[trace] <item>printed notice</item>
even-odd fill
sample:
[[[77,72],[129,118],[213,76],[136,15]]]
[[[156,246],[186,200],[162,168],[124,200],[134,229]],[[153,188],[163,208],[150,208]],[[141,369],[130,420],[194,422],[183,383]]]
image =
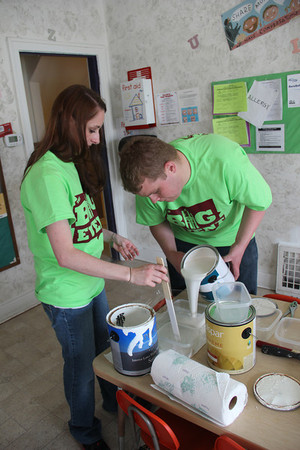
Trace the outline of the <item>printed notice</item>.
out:
[[[236,113],[242,111],[247,111],[247,89],[246,82],[237,82],[233,83],[213,85],[213,114],[228,114]]]
[[[268,121],[281,121],[282,119],[282,113],[283,109],[282,102],[282,85],[281,80],[279,77],[278,79],[274,79],[261,81],[257,82],[259,83],[263,86],[269,87],[279,92],[274,102],[269,111],[265,120]]]
[[[288,107],[291,108],[300,107],[300,72],[299,74],[289,75],[287,77],[287,81],[288,101]]]
[[[280,124],[274,125],[275,124],[267,126],[263,126],[256,129],[256,151],[270,151],[274,152],[276,151],[281,152],[285,152],[284,143],[284,124]]]
[[[252,85],[247,97],[248,107],[247,112],[239,112],[238,116],[242,118],[257,127],[261,127],[266,119],[272,106],[276,99],[279,93],[277,89],[270,85],[261,84],[255,80]]]
[[[180,122],[179,117],[179,112],[178,99],[177,92],[169,92],[167,93],[159,94],[156,96],[157,104],[157,108],[158,120],[160,125],[177,124]]]
[[[181,123],[192,123],[199,122],[199,88],[193,88],[191,89],[187,89],[178,91],[179,106]]]
[[[226,137],[237,143],[242,146],[249,146],[250,144],[249,125],[242,119],[236,116],[230,116],[223,118],[219,118],[213,119],[213,130],[214,134],[218,134]]]

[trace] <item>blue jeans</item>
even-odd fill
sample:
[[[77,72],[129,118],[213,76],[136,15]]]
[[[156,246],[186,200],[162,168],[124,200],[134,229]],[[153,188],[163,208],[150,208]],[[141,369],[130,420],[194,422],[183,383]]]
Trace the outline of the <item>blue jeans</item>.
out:
[[[240,267],[240,273],[239,277],[237,281],[244,283],[249,293],[255,295],[257,294],[257,270],[258,252],[255,237],[253,237],[249,243],[246,249],[241,262]],[[185,283],[184,279],[175,269],[169,261],[167,261],[171,285],[172,288],[176,294],[185,289]],[[192,248],[196,246],[196,244],[192,244],[187,242],[176,239],[177,250],[185,253]],[[222,257],[229,253],[230,247],[226,246],[227,247],[218,247],[216,248]]]
[[[51,322],[58,340],[61,345],[64,362],[63,374],[65,395],[70,409],[70,415],[69,428],[71,433],[76,440],[84,444],[91,444],[102,438],[101,421],[94,416],[95,404],[95,377],[92,365],[93,359],[110,345],[108,331],[106,323],[106,315],[109,310],[105,289],[93,299],[88,305],[82,308],[74,309],[68,308],[64,309],[43,303],[43,307]],[[116,393],[117,387],[102,379],[98,378],[103,400],[103,408],[114,413],[117,409]]]

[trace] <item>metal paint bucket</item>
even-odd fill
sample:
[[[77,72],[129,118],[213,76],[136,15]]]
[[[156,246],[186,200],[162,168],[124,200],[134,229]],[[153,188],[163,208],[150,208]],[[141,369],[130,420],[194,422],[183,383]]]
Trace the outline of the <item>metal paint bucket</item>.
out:
[[[221,372],[225,372],[231,374],[237,374],[249,371],[255,365],[256,349],[256,345],[255,338],[256,328],[255,308],[250,304],[248,316],[245,321],[238,323],[224,323],[219,320],[215,302],[207,306],[205,311],[206,323],[207,356],[209,365],[214,369]]]
[[[142,375],[150,372],[152,363],[159,351],[158,344],[156,321],[155,311],[146,304],[134,303],[120,305],[109,312],[106,317],[109,332],[113,361],[115,369],[122,374],[134,376]]]
[[[229,268],[217,250],[217,249],[209,245],[198,245],[189,250],[184,256],[181,263],[181,267],[184,267],[187,262],[190,266],[192,264],[193,258],[211,258],[212,264],[210,269],[207,273],[206,277],[201,281],[200,288],[200,293],[206,300],[210,301],[214,301],[212,292],[212,288],[215,283],[229,282],[233,282],[235,281],[234,277]]]

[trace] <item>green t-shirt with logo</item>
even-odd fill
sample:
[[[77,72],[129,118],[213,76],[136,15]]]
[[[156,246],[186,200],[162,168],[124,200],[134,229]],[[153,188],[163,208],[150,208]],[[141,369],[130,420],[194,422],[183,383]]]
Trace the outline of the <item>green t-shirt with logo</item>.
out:
[[[183,188],[181,194],[174,202],[158,202],[154,204],[146,197],[136,196],[136,217],[139,224],[151,226],[157,225],[167,220],[176,238],[197,245],[230,246],[234,243],[237,232],[239,228],[245,206],[254,210],[264,210],[268,208],[272,200],[270,188],[257,169],[253,166],[244,150],[237,144],[222,136],[211,134],[199,134],[174,140],[170,144],[185,155],[190,164],[191,172],[190,179]]]
[[[103,229],[93,200],[83,191],[77,170],[72,162],[65,163],[55,156],[52,152],[48,151],[43,157],[30,168],[21,186],[21,201],[24,211],[26,222],[29,248],[33,254],[36,274],[36,281],[35,292],[38,299],[45,303],[64,308],[74,308],[86,305],[104,289],[104,279],[90,276],[59,266],[49,241],[46,231],[48,225],[61,220],[68,220],[72,234],[74,247],[95,257],[100,258],[103,250]]]

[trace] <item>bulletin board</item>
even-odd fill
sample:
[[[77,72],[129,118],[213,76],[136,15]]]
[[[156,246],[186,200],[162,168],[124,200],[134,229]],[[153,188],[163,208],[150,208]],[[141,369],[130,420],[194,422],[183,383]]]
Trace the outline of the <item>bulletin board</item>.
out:
[[[0,162],[0,271],[3,271],[16,265],[20,264],[20,261],[16,242],[10,210],[8,200],[2,168],[1,161]]]
[[[300,107],[288,107],[288,100],[287,77],[289,75],[300,73],[300,69],[295,71],[286,72],[241,78],[221,81],[213,82],[211,83],[212,87],[212,96],[213,94],[213,85],[226,84],[238,82],[246,82],[248,93],[254,81],[259,81],[272,80],[280,78],[281,79],[282,93],[282,120],[270,121],[265,121],[263,125],[280,124],[284,124],[284,139],[285,143],[284,148],[284,152],[279,152],[280,154],[287,153],[300,153]],[[247,153],[278,153],[274,151],[256,151],[256,127],[249,123],[250,135],[250,146],[242,146]],[[218,115],[218,117],[222,117],[222,115]]]

